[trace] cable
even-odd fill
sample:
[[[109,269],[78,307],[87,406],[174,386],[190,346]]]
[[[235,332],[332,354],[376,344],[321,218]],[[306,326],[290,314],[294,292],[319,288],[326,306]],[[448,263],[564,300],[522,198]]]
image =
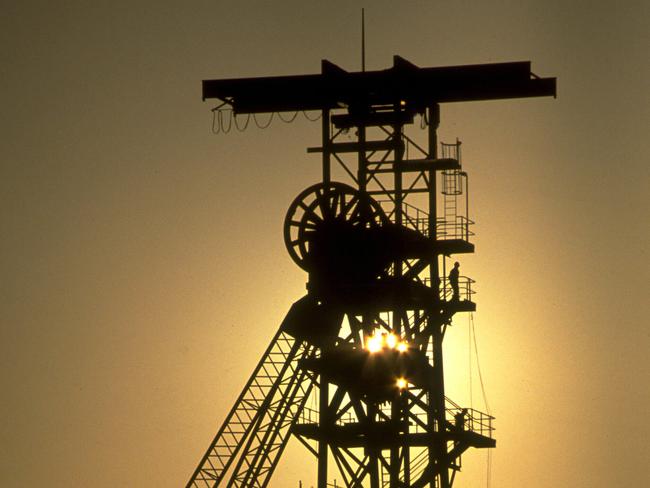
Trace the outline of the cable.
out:
[[[233,125],[239,132],[243,132],[248,128],[251,118],[251,114],[245,114],[246,116],[244,122],[238,122],[238,115],[231,109],[221,109],[225,103],[212,109],[213,116],[211,130],[213,134],[228,134],[232,129]],[[268,128],[271,124],[275,115],[284,123],[291,123],[295,121],[300,111],[297,111],[285,118],[280,112],[271,112],[268,120],[264,123],[257,119],[259,114],[252,114],[252,117],[257,128],[262,129]],[[315,122],[322,118],[322,113],[319,112],[315,118],[309,116],[307,111],[302,111],[303,114],[308,121]]]
[[[470,408],[474,408],[473,401],[473,390],[472,357],[472,342],[473,344],[471,321],[471,314],[468,318],[468,339],[469,343],[468,348],[469,372],[469,386],[470,404]]]
[[[470,326],[469,336],[470,338],[470,350],[473,343],[477,366],[483,399],[487,413],[491,416],[491,411],[486,393],[480,365],[475,328],[473,313],[470,312],[469,318]],[[491,488],[492,468],[492,451],[489,447],[487,450],[486,469],[486,487]],[[471,372],[470,375],[470,402],[472,402],[471,383]],[[471,350],[470,352],[470,372],[471,370]]]
[[[269,127],[272,121],[275,114],[275,112],[271,112],[270,116],[267,123],[263,125],[258,122],[257,118],[257,114],[253,114],[253,119],[255,123],[256,126],[260,129],[265,129]]]
[[[218,118],[220,127],[222,132],[225,134],[229,133],[231,131],[233,123],[232,120],[232,110],[219,110],[218,113]],[[223,119],[224,113],[228,113],[228,125],[227,130],[223,122]]]
[[[297,117],[299,112],[297,111],[292,115],[294,116],[289,116],[288,120],[283,117],[281,112],[278,112],[278,116],[282,122],[288,123],[292,123],[296,118]]]
[[[427,123],[425,114],[421,114],[420,119],[420,129],[422,130],[426,128],[427,127]]]
[[[239,132],[242,132],[246,130],[249,124],[251,116],[250,114],[246,114],[246,119],[242,129],[239,125],[237,121],[237,115],[235,114],[233,115],[234,119],[234,123],[236,128]]]
[[[429,125],[429,119],[427,113],[427,111],[425,110],[422,115],[422,128],[424,128]]]
[[[473,313],[470,313],[470,319],[473,337],[474,346],[476,358],[477,366],[478,373],[484,402],[488,415],[491,415],[491,410],[487,398],[479,360],[477,343],[476,336],[474,321],[473,317]]]
[[[488,448],[487,451],[487,466],[486,471],[487,469],[486,478],[486,488],[490,488],[491,484],[492,472],[492,449]]]
[[[212,114],[213,116],[212,121],[212,125],[211,130],[213,134],[218,134],[221,132],[220,127],[217,123],[217,112],[216,110],[212,110]]]
[[[303,111],[303,115],[304,115],[306,119],[312,122],[318,121],[322,116],[322,112],[318,112],[318,115],[314,118],[309,117],[308,113],[307,111]]]

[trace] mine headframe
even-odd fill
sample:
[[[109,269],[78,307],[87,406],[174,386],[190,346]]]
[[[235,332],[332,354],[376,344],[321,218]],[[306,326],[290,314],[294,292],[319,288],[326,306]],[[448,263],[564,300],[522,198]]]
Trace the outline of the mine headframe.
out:
[[[203,81],[203,99],[217,99],[236,116],[274,112],[321,111],[322,144],[307,151],[322,154],[322,181],[302,191],[289,207],[284,224],[285,245],[294,262],[308,273],[307,294],[293,305],[199,465],[187,486],[266,487],[290,436],[296,436],[318,460],[317,488],[326,488],[333,467],[346,488],[450,487],[461,467],[461,454],[469,448],[495,447],[491,415],[457,405],[445,396],[442,341],[455,313],[475,311],[471,278],[446,273],[450,256],[474,252],[468,208],[467,174],[461,167],[460,142],[439,145],[437,134],[440,103],[548,96],[556,96],[555,79],[533,76],[528,62],[421,68],[395,55],[392,68],[378,71],[348,72],[325,60],[320,74]],[[405,131],[419,116],[426,140],[424,144]],[[342,177],[334,182],[335,169]]]

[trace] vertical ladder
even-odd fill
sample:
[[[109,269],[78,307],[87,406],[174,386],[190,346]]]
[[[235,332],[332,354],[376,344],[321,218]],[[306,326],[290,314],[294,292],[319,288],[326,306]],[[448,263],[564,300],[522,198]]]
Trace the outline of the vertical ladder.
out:
[[[443,233],[442,238],[447,239],[451,237],[457,233],[458,200],[458,196],[462,194],[462,178],[460,169],[446,170],[442,172],[443,215],[444,222],[442,227]],[[460,163],[460,142],[458,139],[455,144],[449,144],[441,143],[442,158],[455,159]],[[451,233],[452,236],[447,235]]]

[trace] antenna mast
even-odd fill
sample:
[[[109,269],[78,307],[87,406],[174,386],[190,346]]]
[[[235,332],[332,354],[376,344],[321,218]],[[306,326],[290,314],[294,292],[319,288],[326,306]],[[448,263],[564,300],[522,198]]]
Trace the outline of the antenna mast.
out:
[[[363,7],[361,12],[362,14],[361,32],[362,34],[361,44],[362,66],[362,72],[365,72],[365,10]]]

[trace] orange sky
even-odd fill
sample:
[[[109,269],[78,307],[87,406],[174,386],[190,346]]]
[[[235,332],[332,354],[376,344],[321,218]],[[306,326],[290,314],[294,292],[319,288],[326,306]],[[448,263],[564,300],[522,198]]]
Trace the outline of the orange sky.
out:
[[[359,19],[362,2],[199,2],[188,6],[175,2],[113,2],[104,6],[82,2],[23,2],[4,7],[0,21],[1,85],[0,272],[0,355],[2,391],[0,483],[4,488],[44,484],[50,487],[183,487],[291,303],[304,294],[305,275],[286,254],[281,232],[284,213],[295,194],[320,178],[319,158],[304,151],[320,142],[320,126],[304,120],[215,137],[210,131],[210,103],[200,102],[201,79],[317,73],[323,57],[349,70],[359,70]],[[441,139],[463,141],[464,168],[470,175],[472,217],[476,220],[476,255],[463,259],[463,271],[476,279],[478,311],[475,317],[482,369],[497,427],[497,449],[493,452],[492,487],[507,488],[646,486],[650,481],[647,468],[650,400],[648,299],[650,233],[647,215],[650,198],[649,3],[507,1],[489,8],[477,2],[374,2],[366,5],[367,68],[386,69],[396,53],[421,66],[531,60],[537,75],[558,77],[558,97],[442,106]],[[462,402],[467,396],[467,317],[458,317],[446,340],[448,392]],[[270,487],[277,488],[313,483],[315,474],[302,447],[291,445]],[[455,487],[485,486],[485,452],[469,451]]]

